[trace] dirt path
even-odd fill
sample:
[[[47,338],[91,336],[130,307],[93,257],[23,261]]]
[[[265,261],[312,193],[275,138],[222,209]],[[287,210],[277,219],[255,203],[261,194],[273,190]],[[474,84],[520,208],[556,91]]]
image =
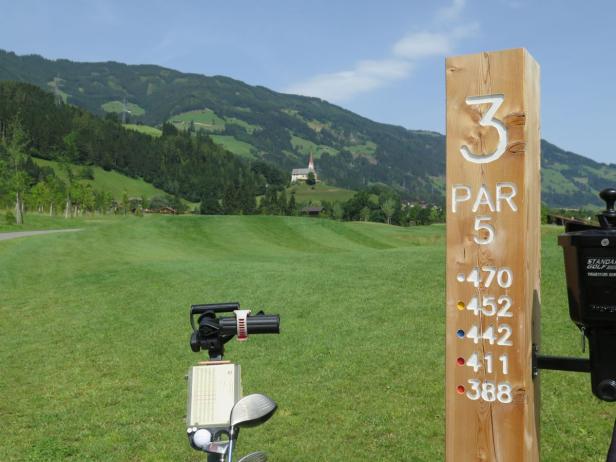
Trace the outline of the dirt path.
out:
[[[8,232],[0,233],[0,241],[18,238],[43,234],[59,233],[72,232],[77,232],[82,230],[82,228],[75,228],[73,229],[62,229],[52,230],[30,231],[12,232]]]

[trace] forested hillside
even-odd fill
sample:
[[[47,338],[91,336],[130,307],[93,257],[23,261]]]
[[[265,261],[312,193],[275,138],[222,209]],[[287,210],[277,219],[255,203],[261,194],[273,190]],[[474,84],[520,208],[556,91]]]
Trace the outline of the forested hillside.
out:
[[[19,143],[16,149],[21,155],[29,154],[43,159],[56,160],[71,164],[94,165],[121,172],[130,177],[140,178],[169,193],[197,203],[207,196],[219,201],[226,194],[234,196],[226,202],[235,204],[236,211],[255,209],[255,195],[264,193],[266,185],[285,187],[289,179],[286,174],[262,161],[249,161],[238,158],[212,142],[208,135],[193,135],[176,129],[172,124],[164,124],[161,137],[157,138],[124,128],[113,114],[101,119],[80,108],[55,101],[52,94],[32,85],[14,82],[0,82],[0,135],[4,144]],[[20,161],[28,175],[26,182],[37,183],[42,173],[32,161]],[[7,161],[5,171],[11,167],[11,162]]]
[[[406,199],[437,203],[443,200],[445,137],[438,133],[413,130],[375,122],[319,99],[278,93],[259,86],[252,86],[227,77],[189,74],[153,65],[128,65],[115,62],[81,63],[64,60],[48,60],[36,55],[20,56],[0,50],[0,80],[18,80],[32,83],[54,94],[56,99],[84,108],[97,115],[115,114],[124,117],[133,124],[143,124],[144,131],[159,134],[148,126],[162,129],[166,121],[180,130],[208,134],[215,143],[250,161],[265,160],[285,171],[306,165],[309,154],[315,154],[319,177],[332,185],[354,189],[380,183],[388,185]],[[596,196],[599,189],[616,184],[616,165],[598,163],[579,155],[564,151],[544,141],[542,145],[543,201],[554,207],[601,206]],[[158,185],[167,190],[174,190],[178,172],[156,174]],[[194,182],[189,182],[181,192],[195,199]],[[139,175],[146,176],[150,167],[142,166]],[[202,136],[200,143],[208,143]]]
[[[227,77],[186,74],[154,65],[127,65],[115,62],[97,63],[78,63],[65,60],[47,60],[39,56],[20,56],[0,50],[0,80],[15,80],[29,82],[56,93],[57,97],[100,115],[110,112],[122,113],[125,99],[131,122],[160,126],[166,121],[175,119],[194,120],[195,128],[248,145],[251,157],[267,160],[286,170],[304,166],[311,151],[317,156],[320,176],[330,183],[350,188],[381,182],[396,188],[407,197],[435,201],[442,197],[441,185],[444,168],[444,142],[442,136],[432,132],[410,131],[403,128],[374,122],[319,99],[277,93],[264,87],[252,86]],[[216,116],[215,123],[202,123],[203,115],[211,112]]]
[[[605,164],[597,162],[572,152],[566,151],[542,139],[541,149],[542,153],[542,200],[553,207],[577,207],[591,205],[606,206],[597,196],[597,192],[607,187],[616,187],[616,164]]]

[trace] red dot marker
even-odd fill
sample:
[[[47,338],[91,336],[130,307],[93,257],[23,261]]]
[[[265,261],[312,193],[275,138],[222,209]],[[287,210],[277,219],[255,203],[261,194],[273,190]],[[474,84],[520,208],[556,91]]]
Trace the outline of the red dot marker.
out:
[[[457,360],[457,364],[461,366],[463,366],[465,363],[465,359],[461,357],[458,357]]]
[[[458,394],[464,394],[465,390],[465,387],[461,385],[459,385],[456,390]]]

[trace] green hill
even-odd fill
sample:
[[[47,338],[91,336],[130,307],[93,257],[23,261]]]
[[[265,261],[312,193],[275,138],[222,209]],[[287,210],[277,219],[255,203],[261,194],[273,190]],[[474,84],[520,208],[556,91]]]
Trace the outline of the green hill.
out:
[[[319,174],[332,185],[354,189],[376,182],[386,183],[400,190],[403,194],[437,200],[441,195],[425,177],[444,175],[443,137],[433,133],[409,130],[368,120],[344,109],[318,99],[277,93],[263,87],[256,87],[222,76],[209,77],[183,73],[157,66],[146,65],[132,66],[114,62],[98,63],[78,63],[65,60],[47,60],[37,55],[21,56],[0,50],[0,80],[16,80],[30,82],[48,90],[57,85],[65,95],[67,102],[83,107],[94,113],[104,115],[104,108],[118,111],[118,102],[125,100],[141,110],[131,114],[131,122],[157,126],[169,120],[184,128],[192,122],[196,129],[228,137],[217,141],[237,153],[264,159],[287,171],[306,164],[311,146],[317,146],[315,154],[319,156]]]
[[[149,199],[155,196],[166,196],[166,192],[157,188],[141,179],[130,178],[115,171],[107,171],[99,167],[91,167],[94,176],[94,180],[88,179],[80,179],[79,181],[85,184],[90,184],[97,190],[111,193],[116,200],[121,199],[125,191],[131,197],[144,197]],[[66,174],[57,162],[38,158],[34,158],[35,163],[42,167],[50,167],[54,169],[55,174],[66,182]],[[83,167],[78,165],[72,165],[73,172],[78,174]]]
[[[443,225],[407,228],[366,223],[346,223],[318,219],[259,216],[148,216],[79,220],[82,232],[41,236],[0,242],[0,286],[2,290],[0,325],[2,332],[0,393],[3,426],[12,430],[3,434],[0,461],[51,461],[204,460],[187,443],[183,418],[186,410],[186,371],[207,355],[190,351],[188,313],[190,304],[239,300],[244,308],[281,314],[280,336],[253,335],[245,342],[229,341],[225,358],[241,364],[244,393],[263,392],[277,401],[280,409],[267,424],[241,433],[238,450],[241,454],[264,449],[274,461],[311,462],[322,459],[337,461],[435,461],[444,459],[444,279],[445,237]],[[542,458],[551,461],[589,461],[604,453],[613,423],[613,406],[591,397],[589,375],[542,371]],[[556,243],[557,228],[545,228],[543,244],[542,311],[543,320],[542,351],[552,355],[579,356],[579,332],[569,320],[561,250]]]
[[[75,106],[55,103],[53,95],[33,85],[19,82],[1,81],[0,86],[0,123],[5,137],[9,140],[23,132],[25,151],[35,157],[55,161],[68,161],[74,164],[99,166],[108,172],[112,170],[137,180],[142,180],[174,196],[178,196],[192,202],[200,202],[205,196],[211,201],[220,201],[226,193],[225,211],[229,213],[242,211],[249,213],[254,210],[254,196],[265,193],[266,185],[282,188],[288,183],[288,174],[259,159],[242,159],[214,143],[208,135],[199,132],[194,136],[167,123],[163,125],[160,135],[152,128],[139,125],[123,126],[114,115],[101,118]],[[31,185],[44,181],[45,173],[31,164],[27,172]],[[4,160],[7,154],[1,145],[0,160]],[[50,198],[50,189],[46,188],[46,200]]]
[[[599,207],[605,208],[605,204],[598,199],[597,195],[600,190],[610,186],[616,186],[616,164],[603,164],[574,153],[565,151],[542,139],[542,200],[551,206],[565,208],[574,206]]]
[[[355,190],[374,183],[386,184],[398,190],[404,198],[437,202],[443,199],[445,137],[438,133],[404,128],[375,122],[319,99],[279,93],[260,86],[252,86],[227,77],[189,74],[153,65],[128,65],[115,62],[81,63],[64,60],[48,60],[36,55],[20,56],[0,50],[0,80],[15,80],[29,82],[47,90],[54,89],[66,102],[83,107],[97,114],[122,111],[125,97],[129,108],[131,122],[154,126],[170,121],[178,128],[199,130],[212,135],[215,142],[238,155],[253,159],[264,159],[286,171],[304,166],[310,153],[315,154],[320,177],[332,185]],[[601,206],[595,192],[616,182],[616,165],[598,163],[573,153],[564,151],[544,140],[542,162],[544,183],[543,200],[551,206],[566,207]]]

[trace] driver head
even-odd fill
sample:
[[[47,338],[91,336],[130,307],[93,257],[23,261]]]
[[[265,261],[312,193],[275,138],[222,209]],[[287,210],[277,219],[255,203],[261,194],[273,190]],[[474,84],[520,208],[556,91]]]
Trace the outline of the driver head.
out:
[[[230,422],[231,427],[246,427],[255,426],[265,422],[273,415],[277,407],[276,403],[267,396],[260,394],[251,394],[239,400],[233,407],[231,411]]]

